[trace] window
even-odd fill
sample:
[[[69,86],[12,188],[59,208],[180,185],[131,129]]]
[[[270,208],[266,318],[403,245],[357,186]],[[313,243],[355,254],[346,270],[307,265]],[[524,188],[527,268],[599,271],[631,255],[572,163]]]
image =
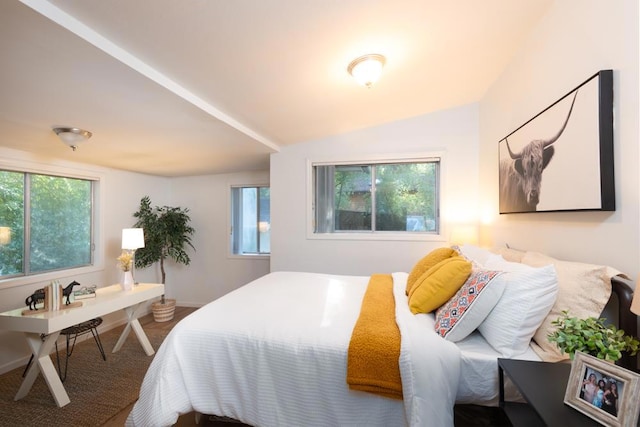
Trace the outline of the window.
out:
[[[314,214],[314,234],[333,233],[386,233],[390,232],[439,234],[439,181],[440,161],[439,157],[407,161],[346,164],[313,164]]]
[[[232,219],[231,230],[231,239],[232,253],[238,255],[268,255],[270,251],[270,188],[265,186],[256,186],[252,187],[232,187],[231,192]]]
[[[0,170],[0,278],[4,278],[37,274],[52,271],[91,265],[92,261],[93,199],[94,187],[91,180]]]

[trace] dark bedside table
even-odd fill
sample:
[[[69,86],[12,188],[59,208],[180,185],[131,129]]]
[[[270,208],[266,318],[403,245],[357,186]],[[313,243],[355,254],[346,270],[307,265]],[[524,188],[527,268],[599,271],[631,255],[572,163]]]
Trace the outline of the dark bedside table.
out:
[[[563,427],[574,426],[599,426],[599,423],[574,409],[564,404],[564,397],[572,364],[566,363],[550,363],[498,358],[500,391],[499,404],[513,425],[517,427],[522,426],[559,426]],[[504,378],[505,374],[509,377],[527,403],[509,402],[504,402]]]

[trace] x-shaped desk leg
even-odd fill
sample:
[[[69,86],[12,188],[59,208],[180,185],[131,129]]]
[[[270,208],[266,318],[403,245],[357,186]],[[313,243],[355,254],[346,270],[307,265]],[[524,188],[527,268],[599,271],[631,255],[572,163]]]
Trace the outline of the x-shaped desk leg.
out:
[[[42,341],[40,334],[32,333],[25,333],[25,336],[34,356],[33,362],[27,372],[19,390],[14,399],[18,400],[26,396],[32,387],[39,373],[41,372],[59,408],[66,405],[71,402],[69,397],[49,356],[60,334],[59,331],[46,335]]]
[[[144,303],[139,303],[139,304],[126,308],[125,313],[127,314],[128,322],[120,336],[112,351],[114,353],[120,350],[132,328],[135,333],[146,354],[149,356],[153,355],[155,352],[138,320],[139,315],[144,307]]]

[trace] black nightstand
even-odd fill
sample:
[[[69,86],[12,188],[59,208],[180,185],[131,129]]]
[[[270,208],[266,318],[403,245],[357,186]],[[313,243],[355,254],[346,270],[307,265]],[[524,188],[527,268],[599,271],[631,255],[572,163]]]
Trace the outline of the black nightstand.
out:
[[[599,426],[600,424],[574,409],[564,404],[564,396],[571,368],[570,363],[554,363],[538,362],[498,358],[500,392],[499,403],[513,426],[559,426],[563,427],[574,426]],[[527,403],[511,402],[504,402],[504,374],[509,377]]]

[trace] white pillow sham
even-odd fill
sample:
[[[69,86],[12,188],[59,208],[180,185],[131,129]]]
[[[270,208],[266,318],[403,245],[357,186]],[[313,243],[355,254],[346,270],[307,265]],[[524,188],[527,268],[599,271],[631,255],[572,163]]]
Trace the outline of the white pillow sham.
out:
[[[464,244],[457,247],[458,252],[470,261],[474,262],[483,267],[489,257],[490,257],[496,254],[490,251],[490,250],[473,245],[469,244]]]
[[[491,255],[486,261],[484,267],[491,270],[499,270],[507,272],[502,276],[506,282],[506,287],[497,304],[478,328],[479,331],[490,345],[504,357],[512,357],[524,353],[527,349],[534,334],[551,309],[555,302],[558,291],[558,282],[555,267],[551,265],[535,268],[527,265],[505,261],[500,255]]]

